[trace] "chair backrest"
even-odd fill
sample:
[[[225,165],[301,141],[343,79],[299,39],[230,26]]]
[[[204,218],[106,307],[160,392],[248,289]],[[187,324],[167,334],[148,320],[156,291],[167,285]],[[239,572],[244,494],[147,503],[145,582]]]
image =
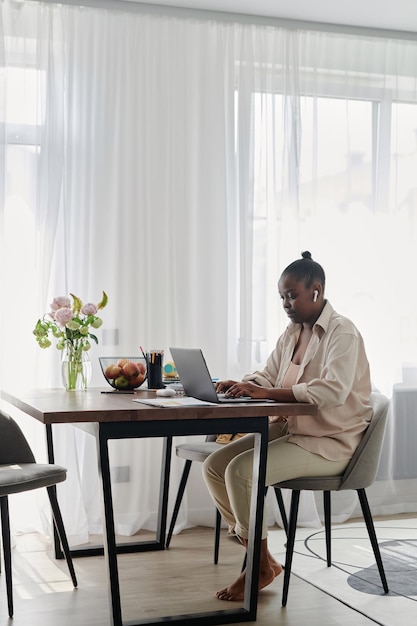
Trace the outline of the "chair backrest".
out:
[[[360,443],[344,473],[339,489],[358,489],[365,488],[372,484],[376,476],[378,468],[382,447],[389,406],[389,399],[382,394],[376,392],[372,392],[371,397],[371,403],[373,410],[373,415]]]
[[[29,445],[23,433],[17,423],[6,413],[0,410],[0,465],[24,463],[36,463],[35,458]]]

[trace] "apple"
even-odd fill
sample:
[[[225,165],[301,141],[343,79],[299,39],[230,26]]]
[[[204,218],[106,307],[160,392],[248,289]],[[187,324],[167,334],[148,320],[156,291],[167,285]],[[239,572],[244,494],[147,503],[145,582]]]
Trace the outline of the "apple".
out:
[[[129,379],[137,377],[139,373],[139,369],[137,365],[132,362],[128,362],[122,366],[122,375]]]
[[[129,359],[119,359],[119,362],[118,360],[117,365],[121,368],[123,368],[126,364],[130,362]]]
[[[137,362],[136,364],[138,368],[140,373],[144,375],[146,374],[146,368],[145,364],[141,362]]]
[[[121,372],[121,369],[118,365],[112,364],[106,368],[104,373],[107,379],[115,379],[119,376]]]
[[[134,388],[139,387],[143,382],[145,378],[146,377],[142,374],[138,374],[137,377],[129,379],[129,385]]]
[[[123,375],[119,375],[114,381],[114,384],[116,388],[121,389],[125,389],[129,387],[129,383],[128,379],[124,376]]]

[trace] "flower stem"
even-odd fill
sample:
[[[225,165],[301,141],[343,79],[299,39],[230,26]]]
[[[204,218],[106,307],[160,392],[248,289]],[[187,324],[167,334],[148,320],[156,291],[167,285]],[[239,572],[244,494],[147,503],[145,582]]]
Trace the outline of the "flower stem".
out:
[[[88,373],[84,367],[83,352],[81,346],[77,346],[69,342],[68,341],[63,357],[63,369],[62,369],[64,384],[68,391],[79,389],[85,390],[87,387],[88,379],[87,377]]]

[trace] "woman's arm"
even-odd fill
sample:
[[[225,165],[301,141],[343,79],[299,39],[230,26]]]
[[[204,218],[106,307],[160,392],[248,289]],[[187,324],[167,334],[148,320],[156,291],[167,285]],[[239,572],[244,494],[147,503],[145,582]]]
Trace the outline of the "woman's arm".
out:
[[[227,388],[226,396],[230,395],[232,397],[248,396],[259,399],[267,399],[279,402],[297,402],[291,388],[280,388],[266,387],[247,381],[245,382],[235,382]]]

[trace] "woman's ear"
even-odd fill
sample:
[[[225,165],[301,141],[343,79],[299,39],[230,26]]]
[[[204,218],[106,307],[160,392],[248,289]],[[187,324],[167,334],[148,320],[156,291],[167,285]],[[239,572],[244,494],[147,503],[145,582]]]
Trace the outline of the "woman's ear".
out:
[[[312,296],[313,302],[317,302],[317,301],[319,297],[322,293],[322,287],[320,283],[317,282],[312,285],[313,292]]]

